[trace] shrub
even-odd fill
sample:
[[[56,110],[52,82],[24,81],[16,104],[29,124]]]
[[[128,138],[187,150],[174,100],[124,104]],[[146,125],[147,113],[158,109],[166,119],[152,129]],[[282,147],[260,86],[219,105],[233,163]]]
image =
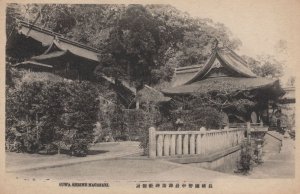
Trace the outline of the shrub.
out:
[[[249,173],[249,171],[251,171],[253,167],[262,163],[263,163],[262,156],[262,147],[264,143],[263,134],[264,133],[253,133],[252,131],[251,135],[251,139],[249,141],[248,139],[243,141],[241,145],[240,159],[237,162],[237,173],[242,173],[245,175]]]
[[[18,153],[23,152],[24,148],[23,144],[19,141],[15,141],[14,144],[13,150],[10,151],[14,151]]]
[[[88,153],[88,141],[87,141],[83,139],[79,140],[78,140],[73,143],[70,147],[70,151],[72,156],[83,157],[87,155]]]
[[[251,165],[251,158],[252,160],[251,151],[252,153],[251,146],[248,144],[243,144],[241,150],[241,154],[240,158],[241,156],[239,163],[239,170],[243,173],[245,174],[249,172],[251,168],[250,169]]]
[[[57,153],[58,148],[57,145],[56,145],[52,143],[48,144],[45,145],[45,150],[46,154],[53,154]]]
[[[148,129],[151,127],[157,127],[159,123],[160,115],[158,111],[154,110],[151,112],[146,112],[142,110],[138,110],[138,114],[139,116],[137,117],[140,125],[138,127],[141,129],[139,133],[139,137],[140,145],[139,143],[140,148],[142,148],[145,155],[149,154],[148,153],[149,134],[149,133]]]
[[[183,121],[181,128],[181,130],[197,130],[202,127],[206,127],[208,129],[219,129],[222,125],[222,115],[219,111],[212,107],[204,107],[206,106],[195,109],[185,110],[179,110],[173,111],[172,116],[172,120],[174,124],[175,127],[178,128],[175,125],[176,120],[179,119]]]
[[[130,140],[130,138],[128,134],[124,134],[122,135],[118,135],[113,138],[117,141],[126,141]]]
[[[7,89],[6,114],[6,139],[8,146],[17,140],[20,145],[18,151],[23,151],[32,153],[36,153],[43,149],[48,145],[57,142],[59,153],[61,143],[72,147],[73,151],[80,153],[80,148],[85,153],[88,144],[92,142],[93,138],[93,129],[97,119],[98,104],[96,88],[88,82],[66,81],[45,81],[27,80],[19,84],[14,88]],[[83,154],[74,154],[77,155],[85,155]],[[15,139],[18,135],[18,140]]]

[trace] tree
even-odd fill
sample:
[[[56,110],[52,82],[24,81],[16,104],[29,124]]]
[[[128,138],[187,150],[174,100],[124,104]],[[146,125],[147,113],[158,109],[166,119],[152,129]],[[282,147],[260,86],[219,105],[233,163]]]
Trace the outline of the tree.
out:
[[[242,56],[245,61],[246,61],[249,68],[257,75],[263,77],[274,77],[278,78],[278,77],[282,76],[283,72],[283,63],[276,60],[274,56],[266,55],[260,55],[262,56],[258,56],[256,59],[251,57],[246,56]]]
[[[197,64],[203,64],[208,58],[212,49],[215,45],[216,38],[225,46],[236,49],[240,46],[241,42],[233,37],[229,29],[222,24],[214,22],[208,19],[194,18],[170,5],[90,5],[44,4],[27,4],[21,5],[17,4],[18,9],[12,9],[14,13],[18,13],[19,18],[37,25],[54,31],[60,33],[66,37],[86,44],[95,47],[101,51],[100,59],[101,71],[120,79],[124,79],[131,82],[135,87],[140,88],[144,84],[154,85],[162,82],[171,81],[175,67]],[[7,11],[8,19],[12,18],[13,14]],[[11,23],[9,19],[7,25],[8,27]]]
[[[19,19],[23,19],[24,17],[22,16],[21,5],[13,3],[9,3],[11,4],[7,4],[6,13],[6,34],[8,38],[9,36],[10,38],[11,34],[16,26],[16,20]]]
[[[114,68],[118,70],[120,76],[129,81],[137,88],[141,88],[145,84],[154,84],[157,80],[151,78],[155,76],[160,67],[157,61],[157,52],[160,44],[158,23],[151,14],[150,12],[140,5],[130,5],[126,10],[119,20],[115,29],[111,32],[108,44],[107,51],[114,60],[105,68]],[[166,76],[166,79],[171,79],[171,76]],[[99,59],[103,61],[103,58]]]
[[[291,76],[288,78],[287,85],[290,86],[294,87],[295,85],[296,77],[295,76]]]
[[[95,88],[88,82],[69,82],[67,89],[67,93],[62,100],[64,111],[61,117],[62,126],[61,130],[66,130],[63,133],[65,137],[61,140],[65,140],[71,146],[70,148],[72,155],[83,156],[87,155],[88,146],[93,140],[93,130],[97,120],[98,108],[99,103],[97,99],[97,93]]]

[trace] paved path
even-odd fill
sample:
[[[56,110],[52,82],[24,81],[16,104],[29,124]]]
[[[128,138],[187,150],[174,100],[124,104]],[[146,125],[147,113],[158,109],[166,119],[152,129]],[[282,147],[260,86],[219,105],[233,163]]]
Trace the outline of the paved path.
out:
[[[57,161],[53,156],[36,163],[34,159],[30,159],[26,162],[7,162],[7,172],[13,173],[20,178],[33,178],[57,180],[120,180],[133,181],[137,180],[156,181],[203,181],[231,179],[260,178],[292,178],[294,175],[294,141],[290,139],[283,139],[283,146],[280,153],[274,154],[266,154],[264,159],[265,161],[261,166],[255,167],[249,176],[237,176],[214,171],[188,165],[178,164],[163,160],[155,159],[155,160],[139,156],[141,151],[138,147],[138,142],[125,142],[110,144],[97,144],[93,149],[97,150],[102,149],[108,152],[84,158],[60,158]],[[7,159],[13,159],[9,152]],[[20,161],[24,161],[24,157],[20,157]]]
[[[283,138],[282,143],[282,145],[280,153],[274,153],[266,154],[263,158],[264,163],[254,168],[250,175],[246,177],[253,178],[294,178],[295,176],[295,157],[294,159],[295,151],[295,141],[289,138]]]
[[[139,147],[137,142],[121,142],[119,143],[102,143],[96,145],[91,149],[105,151],[107,152],[96,155],[83,158],[79,158],[62,155],[47,156],[13,153],[7,153],[7,172],[14,174],[20,178],[32,178],[56,180],[121,180],[132,181],[136,180],[159,181],[197,181],[222,179],[227,178],[236,179],[240,179],[240,177],[196,167],[180,164],[158,159],[150,159],[145,156],[140,156],[142,151]]]
[[[137,154],[142,153],[142,150],[138,147],[139,142],[115,142],[113,143],[99,143],[92,147],[92,150],[97,151],[102,151],[103,153],[95,155],[90,155],[86,157],[73,157],[65,155],[42,156],[38,154],[34,154],[30,155],[31,154],[15,153],[6,153],[6,172],[15,172],[33,170],[57,167],[69,165],[100,160],[117,158]]]
[[[162,160],[157,160],[145,158],[140,159],[122,158],[117,158],[113,159],[103,159],[96,161],[73,164],[74,165],[59,166],[52,168],[45,168],[33,170],[22,171],[14,173],[19,179],[31,179],[33,178],[41,180],[50,180],[61,181],[65,180],[72,181],[97,181],[101,180],[110,181],[173,181],[171,182],[180,181],[188,181],[193,182],[218,180],[230,178],[231,179],[239,179],[244,178],[227,174],[191,166],[180,164],[178,164]]]

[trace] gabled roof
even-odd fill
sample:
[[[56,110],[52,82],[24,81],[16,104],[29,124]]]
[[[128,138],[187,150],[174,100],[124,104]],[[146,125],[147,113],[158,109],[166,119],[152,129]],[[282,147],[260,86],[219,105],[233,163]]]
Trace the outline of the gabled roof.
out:
[[[56,62],[58,61],[67,59],[79,62],[80,61],[85,61],[84,64],[87,65],[92,65],[92,67],[94,67],[98,65],[100,63],[98,61],[92,60],[88,58],[78,55],[75,53],[69,50],[64,50],[66,49],[61,48],[60,44],[55,40],[54,40],[47,50],[42,54],[31,58],[32,61],[35,61],[48,64],[51,65],[55,64],[55,60]]]
[[[46,46],[46,45],[50,46],[53,42],[55,39],[59,46],[62,50],[68,50],[72,53],[74,54],[93,61],[98,62],[98,58],[99,50],[96,49],[85,45],[75,41],[65,38],[60,34],[51,31],[46,29],[41,28],[37,26],[22,21],[19,22],[19,27],[18,32],[28,37],[30,37]]]
[[[189,66],[176,68],[175,71],[175,76],[174,80],[172,84],[173,87],[182,85],[191,79],[191,77],[195,76],[199,71],[200,70],[202,69],[204,65],[202,64],[197,64],[199,65],[195,65]]]
[[[249,78],[258,77],[251,70],[247,68],[247,63],[240,57],[230,49],[228,48],[216,48],[212,53],[209,59],[206,63],[203,68],[199,70],[196,74],[183,84],[190,84],[194,82],[199,81],[205,78],[205,77],[212,69],[215,60],[220,60],[225,68],[231,72],[234,72],[234,77],[242,77]]]
[[[275,96],[279,96],[284,94],[284,92],[280,86],[279,81],[277,80],[260,77],[254,74],[251,70],[247,68],[247,64],[244,60],[231,50],[227,48],[215,48],[212,53],[209,59],[203,67],[204,68],[194,67],[186,67],[175,73],[177,78],[178,75],[179,77],[172,88],[167,88],[162,91],[165,95],[169,96],[180,95],[192,95],[196,93],[206,93],[214,91],[220,91],[225,90],[229,92],[258,89],[266,89],[270,92]]]

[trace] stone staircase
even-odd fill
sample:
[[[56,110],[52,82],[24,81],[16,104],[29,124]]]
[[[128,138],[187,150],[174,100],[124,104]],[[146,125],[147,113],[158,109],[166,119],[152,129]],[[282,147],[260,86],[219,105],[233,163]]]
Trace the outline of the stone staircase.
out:
[[[263,160],[264,162],[260,165],[254,168],[250,174],[249,178],[291,178],[295,177],[295,141],[288,136],[290,135],[283,135],[277,132],[272,131],[268,131],[265,136],[265,141],[263,149]]]
[[[264,139],[265,139],[263,147],[263,153],[264,157],[266,155],[278,153],[281,151],[282,145],[283,135],[277,132],[273,131],[269,131],[265,134]]]

